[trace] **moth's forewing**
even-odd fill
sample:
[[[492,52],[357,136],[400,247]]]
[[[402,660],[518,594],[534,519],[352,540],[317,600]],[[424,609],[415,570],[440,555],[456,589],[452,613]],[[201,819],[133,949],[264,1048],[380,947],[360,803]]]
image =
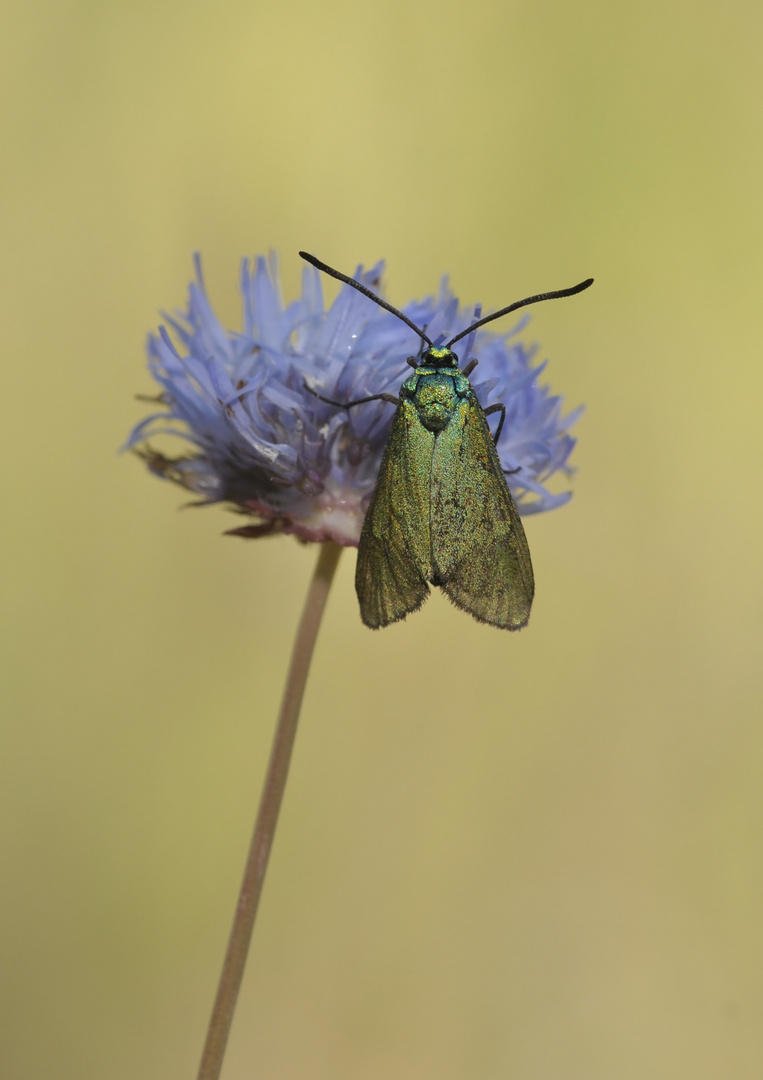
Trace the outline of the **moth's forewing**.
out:
[[[482,408],[471,393],[460,400],[448,426],[437,435],[432,459],[431,496],[432,546],[435,579],[455,604],[481,621],[510,631],[527,625],[534,592],[533,574],[529,550],[522,524],[508,489],[499,458]]]
[[[379,628],[401,619],[421,606],[429,594],[428,581],[432,575],[430,527],[430,475],[435,435],[421,425],[414,403],[404,398],[397,408],[381,464],[376,486],[364,522],[359,543],[356,573],[356,587],[363,623],[372,628]]]

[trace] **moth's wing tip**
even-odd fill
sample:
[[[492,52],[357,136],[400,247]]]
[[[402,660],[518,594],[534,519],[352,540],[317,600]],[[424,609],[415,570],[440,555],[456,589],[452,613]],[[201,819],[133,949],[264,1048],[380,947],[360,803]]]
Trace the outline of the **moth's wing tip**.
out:
[[[365,626],[373,630],[378,630],[405,620],[407,616],[416,612],[423,606],[430,594],[429,586],[423,581],[423,587],[416,597],[415,602],[412,602],[413,598],[409,596],[408,601],[397,606],[391,611],[381,611],[378,605],[365,600],[358,592],[361,619]]]
[[[532,597],[528,600],[526,611],[519,621],[508,612],[504,615],[488,611],[487,605],[480,606],[474,604],[467,600],[464,594],[453,588],[449,581],[440,586],[453,605],[471,616],[480,623],[508,631],[517,631],[523,629],[528,625],[531,611]]]

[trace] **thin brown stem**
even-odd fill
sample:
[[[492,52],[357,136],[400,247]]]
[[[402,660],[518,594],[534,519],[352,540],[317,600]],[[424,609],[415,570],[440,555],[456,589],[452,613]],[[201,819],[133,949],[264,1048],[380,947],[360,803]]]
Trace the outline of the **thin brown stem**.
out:
[[[297,632],[258,813],[248,854],[243,879],[197,1080],[218,1080],[220,1073],[242,978],[288,773],[301,705],[314,647],[328,595],[341,550],[340,546],[331,541],[322,545]]]

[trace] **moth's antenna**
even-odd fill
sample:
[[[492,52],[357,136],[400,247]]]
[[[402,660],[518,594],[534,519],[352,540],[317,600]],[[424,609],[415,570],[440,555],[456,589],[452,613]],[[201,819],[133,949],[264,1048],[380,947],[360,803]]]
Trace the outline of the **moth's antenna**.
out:
[[[404,322],[412,329],[432,348],[432,340],[405,315],[384,300],[374,294],[365,286],[356,280],[337,271],[307,252],[300,251],[298,255],[318,269],[340,281],[351,286],[373,301],[378,305],[396,316]]]
[[[535,295],[514,303],[492,314],[487,316],[472,324],[448,342],[446,348],[450,348],[453,344],[478,328],[519,308],[543,301],[570,296],[582,292],[593,284],[593,278],[589,278],[573,287],[566,289]]]

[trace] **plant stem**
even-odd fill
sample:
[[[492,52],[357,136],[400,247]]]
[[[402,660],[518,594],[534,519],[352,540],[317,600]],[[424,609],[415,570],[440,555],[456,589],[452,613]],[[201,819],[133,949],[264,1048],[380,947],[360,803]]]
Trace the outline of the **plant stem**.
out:
[[[218,1080],[220,1074],[244,969],[288,773],[301,705],[314,647],[331,584],[342,548],[333,541],[322,544],[296,635],[270,758],[227,949],[198,1075],[198,1080]]]

